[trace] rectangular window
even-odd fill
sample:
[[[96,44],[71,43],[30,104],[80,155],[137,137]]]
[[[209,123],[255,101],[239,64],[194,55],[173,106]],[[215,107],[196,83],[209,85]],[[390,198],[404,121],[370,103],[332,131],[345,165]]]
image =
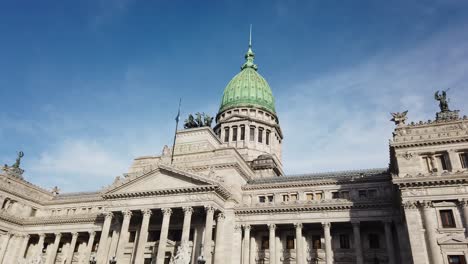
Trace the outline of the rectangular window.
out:
[[[307,193],[306,196],[306,200],[310,201],[314,199],[314,194],[312,193]]]
[[[261,249],[266,250],[264,249],[269,249],[269,237],[263,236],[262,238]]]
[[[266,145],[269,145],[270,143],[270,131],[268,130],[267,129],[265,139]]]
[[[369,243],[369,248],[373,249],[377,249],[380,248],[379,237],[377,234],[370,234],[368,235]]]
[[[321,236],[319,235],[313,235],[312,238],[312,245],[313,249],[321,249]]]
[[[341,197],[339,197],[339,192],[332,192],[332,197],[333,199],[337,199]]]
[[[240,139],[241,141],[245,140],[245,126],[241,126],[240,129]]]
[[[250,141],[254,141],[255,137],[255,127],[250,127],[250,132],[249,139]]]
[[[273,202],[274,196],[272,195],[268,195],[267,198],[268,202],[271,202],[269,203]]]
[[[323,197],[322,193],[316,193],[315,196],[315,200],[322,200],[322,196]]]
[[[456,226],[454,219],[453,211],[451,210],[440,210],[440,216],[443,229],[444,228],[455,228]]]
[[[371,198],[375,198],[377,195],[377,191],[374,189],[370,189],[372,190],[368,190],[368,197]]]
[[[440,156],[436,156],[437,165],[438,167],[441,171],[445,171],[448,170],[447,161],[446,163],[445,155],[438,155]]]
[[[358,193],[359,194],[359,198],[363,199],[367,198],[367,191],[365,190],[359,190]]]
[[[259,202],[261,203],[265,203],[266,199],[265,200],[265,196],[259,196]]]
[[[259,128],[258,133],[258,142],[261,143],[263,142],[263,129],[261,128]]]
[[[286,241],[286,249],[293,249],[295,248],[294,237],[295,236],[287,236]]]
[[[464,255],[448,255],[448,263],[451,264],[466,264],[466,260]]]
[[[340,241],[340,248],[344,249],[348,249],[350,248],[350,244],[349,235],[345,234],[341,234],[339,237]]]
[[[282,194],[282,199],[284,202],[289,201],[289,195],[288,194],[284,194],[283,196]]]
[[[224,142],[229,142],[229,132],[230,130],[228,126],[226,129],[225,127],[225,131]]]
[[[468,168],[468,153],[462,153],[458,156],[460,156],[460,159],[462,168],[466,168],[464,169]]]
[[[297,194],[291,194],[290,196],[290,200],[293,201],[299,200],[298,199],[297,200],[298,196]]]
[[[237,131],[238,133],[237,129],[239,129],[237,127],[233,127],[232,141],[237,141]]]
[[[340,193],[340,197],[343,199],[349,199],[349,191],[343,191]]]
[[[148,232],[147,242],[154,242],[159,240],[160,238],[160,231],[159,231],[152,230]]]

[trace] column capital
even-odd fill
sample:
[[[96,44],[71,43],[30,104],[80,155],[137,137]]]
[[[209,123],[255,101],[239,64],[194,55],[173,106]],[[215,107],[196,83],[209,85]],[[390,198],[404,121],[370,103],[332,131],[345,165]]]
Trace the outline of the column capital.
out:
[[[428,209],[433,207],[433,205],[432,201],[425,200],[419,203],[424,207],[422,208]]]
[[[276,225],[274,224],[267,224],[268,227],[270,231],[273,230],[277,229],[276,228]]]
[[[40,233],[38,234],[39,238],[43,237],[41,238],[45,238],[46,234],[44,233]]]
[[[468,206],[468,198],[462,198],[464,199],[459,199],[458,204],[459,206],[463,208],[467,208]]]
[[[109,211],[105,211],[107,212],[104,212],[105,219],[107,220],[108,219],[112,219],[113,215],[113,213]]]
[[[242,226],[238,224],[237,223],[234,227],[234,232],[236,233],[240,233],[242,230]]]
[[[172,209],[170,208],[161,208],[161,210],[164,216],[170,216],[172,213]]]
[[[393,220],[391,219],[383,219],[382,222],[386,225],[391,225],[393,222]]]
[[[77,232],[72,232],[71,235],[72,233],[72,237],[78,237],[79,233]]]
[[[132,211],[128,209],[124,209],[123,211],[122,209],[122,214],[124,218],[125,220],[125,218],[129,218],[133,215]]]
[[[96,234],[96,232],[94,231],[90,231],[88,232],[90,237],[94,237]]]
[[[205,209],[207,213],[214,213],[215,209],[213,206],[209,205],[205,206]]]
[[[329,222],[322,222],[322,227],[325,228],[330,228],[331,227],[331,223]]]
[[[247,230],[250,231],[251,230],[251,226],[248,224],[244,224],[243,227],[246,232]]]
[[[185,215],[190,215],[192,214],[194,210],[193,211],[193,207],[187,206],[186,207],[182,207],[183,211]]]
[[[142,209],[141,212],[144,218],[145,217],[149,217],[153,214],[152,213],[151,209],[145,208],[146,209]]]
[[[56,238],[61,238],[62,234],[61,232],[55,232],[54,234]]]
[[[218,223],[220,221],[224,221],[225,219],[225,214],[222,212],[220,212],[217,216]]]
[[[302,229],[303,228],[303,224],[298,222],[296,223],[294,223],[294,227],[297,228]]]
[[[355,227],[359,228],[360,226],[360,221],[358,220],[355,220],[351,221],[352,226]]]
[[[418,205],[416,201],[405,201],[403,204],[403,208],[406,209],[417,209]]]

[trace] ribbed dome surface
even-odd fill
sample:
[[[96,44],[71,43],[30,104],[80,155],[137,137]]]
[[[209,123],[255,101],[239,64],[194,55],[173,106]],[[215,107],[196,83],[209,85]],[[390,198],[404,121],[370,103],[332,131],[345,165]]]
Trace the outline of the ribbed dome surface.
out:
[[[241,68],[241,72],[236,75],[228,84],[225,88],[219,112],[221,112],[234,107],[257,107],[275,114],[275,109],[274,98],[270,87],[267,82],[257,71],[257,67],[253,62],[254,58],[254,54],[249,45],[249,50],[245,56],[246,61]]]

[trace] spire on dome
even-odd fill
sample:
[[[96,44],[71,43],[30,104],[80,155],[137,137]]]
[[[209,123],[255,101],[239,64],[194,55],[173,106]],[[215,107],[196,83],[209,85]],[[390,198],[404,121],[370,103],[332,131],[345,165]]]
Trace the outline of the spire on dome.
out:
[[[254,60],[255,56],[254,52],[252,50],[252,25],[250,25],[249,40],[249,44],[247,53],[245,55],[246,62],[241,66],[241,70],[243,70],[246,68],[251,68],[255,70],[259,69],[258,68],[256,64],[254,64]]]

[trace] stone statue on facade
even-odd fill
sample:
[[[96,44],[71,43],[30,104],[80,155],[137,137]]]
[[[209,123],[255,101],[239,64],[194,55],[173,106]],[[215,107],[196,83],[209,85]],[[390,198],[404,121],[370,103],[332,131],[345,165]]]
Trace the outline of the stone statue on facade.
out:
[[[188,119],[186,119],[184,123],[184,127],[185,129],[203,127],[211,127],[213,119],[213,118],[206,114],[197,112],[195,115],[195,117],[191,114],[189,114]]]
[[[394,125],[400,126],[404,125],[407,119],[407,116],[408,110],[405,111],[401,113],[400,112],[392,113],[391,112],[392,117],[391,121],[392,121],[396,124]]]
[[[439,101],[439,105],[441,112],[446,112],[450,111],[448,105],[448,103],[446,91],[442,91],[441,95],[440,93],[439,95],[439,91],[436,91],[434,96],[435,100]]]
[[[188,243],[182,243],[178,248],[176,256],[172,259],[171,264],[189,264],[191,259],[190,258],[190,253],[188,245]]]
[[[24,153],[22,151],[18,151],[18,156],[15,163],[9,167],[6,163],[2,169],[7,175],[16,177],[21,178],[22,178],[22,174],[24,173],[24,170],[20,168],[21,160],[22,157],[24,157]]]

